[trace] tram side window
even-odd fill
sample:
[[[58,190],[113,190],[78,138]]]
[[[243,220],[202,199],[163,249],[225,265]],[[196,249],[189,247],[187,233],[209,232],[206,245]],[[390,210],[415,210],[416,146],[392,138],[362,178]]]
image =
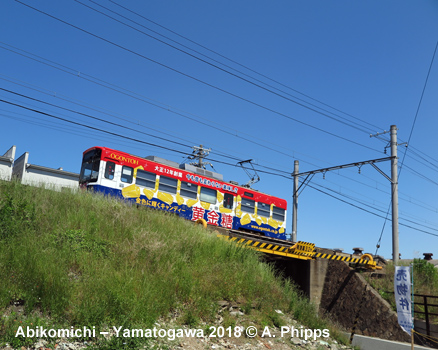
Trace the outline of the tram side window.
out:
[[[278,221],[285,221],[285,209],[279,208],[274,206],[273,209],[273,219],[277,220]]]
[[[224,198],[223,207],[227,209],[233,209],[233,205],[234,197],[233,195],[228,193],[224,193]]]
[[[113,180],[114,178],[115,167],[115,163],[113,162],[107,161],[105,169],[104,177],[110,180]]]
[[[217,198],[217,190],[201,187],[200,198],[201,201],[213,204],[216,204]]]
[[[133,173],[133,168],[125,166],[122,167],[121,181],[125,183],[132,183]]]
[[[178,181],[179,180],[164,176],[161,175],[160,177],[159,184],[159,191],[162,191],[167,192],[172,194],[176,194],[177,192],[177,183]]]
[[[249,214],[254,214],[255,205],[255,201],[250,199],[242,198],[241,204],[241,208],[242,212],[251,213]]]
[[[197,190],[198,186],[190,183],[188,182],[181,182],[181,184],[180,195],[184,197],[193,199],[197,199]]]
[[[140,170],[137,170],[136,180],[136,184],[147,188],[155,188],[156,176],[156,174],[144,171],[139,169]]]
[[[264,203],[258,202],[257,214],[260,216],[262,216],[268,218],[270,217],[270,207],[269,205]]]

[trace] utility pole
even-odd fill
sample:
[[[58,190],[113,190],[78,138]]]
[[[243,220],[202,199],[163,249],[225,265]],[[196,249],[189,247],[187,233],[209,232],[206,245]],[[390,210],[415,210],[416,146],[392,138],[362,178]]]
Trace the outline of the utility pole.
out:
[[[398,204],[397,187],[397,160],[394,164],[394,158],[396,158],[397,153],[396,132],[396,128],[394,125],[394,142],[390,145],[395,147],[395,150],[392,150],[392,155],[389,157],[357,162],[324,168],[301,173],[298,172],[298,161],[295,161],[294,173],[290,174],[294,177],[293,220],[292,235],[296,234],[297,226],[297,208],[298,192],[302,186],[306,186],[311,181],[313,176],[318,173],[323,173],[323,178],[325,178],[325,174],[330,171],[353,167],[357,167],[360,174],[360,170],[363,165],[368,164],[372,166],[383,176],[392,183],[393,201]],[[392,178],[386,175],[381,169],[377,167],[376,163],[384,162],[391,160],[393,165],[392,172]],[[397,256],[398,256],[398,211],[396,205],[396,210],[393,206],[393,227],[397,227],[397,245],[396,243],[397,251]],[[299,177],[306,175],[306,177],[298,188],[297,182]],[[371,135],[369,137],[381,135],[380,133],[376,135]],[[393,137],[392,128],[391,126],[391,137]],[[394,187],[394,178],[396,179]],[[394,225],[395,220],[397,223]],[[397,216],[394,216],[395,212]],[[394,170],[394,165],[395,167],[395,173]]]
[[[397,129],[396,125],[391,125],[389,133],[390,133],[390,139],[389,143],[385,148],[385,154],[386,152],[386,148],[389,146],[391,150],[391,178],[388,178],[391,183],[391,196],[392,218],[392,241],[393,261],[394,265],[397,265],[399,261],[399,232],[398,223],[399,219],[398,212],[398,162],[397,149],[398,145],[397,140]],[[385,132],[374,134],[376,135],[370,135],[370,137],[379,137],[384,134],[388,133],[388,131],[383,131]]]
[[[393,262],[395,266],[399,261],[399,254],[398,205],[398,180],[397,133],[397,129],[396,125],[391,125],[390,130],[390,138],[389,145],[391,148],[391,156],[389,157],[369,160],[324,168],[301,173],[298,170],[298,161],[294,161],[294,171],[291,175],[294,177],[293,196],[293,210],[292,233],[292,241],[297,241],[297,216],[298,192],[302,186],[305,186],[312,180],[308,177],[318,173],[323,173],[324,177],[326,172],[341,169],[352,167],[358,167],[360,173],[361,166],[368,164],[372,166],[382,175],[391,182],[392,223],[392,236]],[[391,160],[391,177],[385,174],[376,164],[377,163],[387,161]],[[298,178],[305,175],[307,176],[300,186],[298,186]],[[371,136],[369,137],[378,137],[382,139],[379,135],[387,134],[388,130]]]
[[[393,257],[393,262],[395,266],[399,261],[399,241],[398,218],[398,172],[397,165],[398,167],[397,148],[397,129],[396,125],[391,125],[390,130],[391,161],[391,179],[392,209],[392,235]]]
[[[298,198],[299,176],[294,176],[293,195],[293,202],[292,223],[292,232],[291,241],[296,242],[297,242],[297,220]],[[298,175],[299,171],[299,161],[295,159],[294,164],[294,175]]]

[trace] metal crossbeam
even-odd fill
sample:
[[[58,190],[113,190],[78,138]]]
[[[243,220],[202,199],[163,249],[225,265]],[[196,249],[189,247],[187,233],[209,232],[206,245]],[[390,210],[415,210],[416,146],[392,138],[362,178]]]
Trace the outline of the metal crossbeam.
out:
[[[386,158],[382,158],[365,161],[357,162],[341,165],[325,168],[310,171],[296,174],[294,173],[290,174],[295,177],[319,173],[324,173],[330,171],[347,168],[357,166],[355,167],[360,167],[363,165],[368,164],[372,164],[376,163],[390,160],[394,158],[395,157],[384,157]]]

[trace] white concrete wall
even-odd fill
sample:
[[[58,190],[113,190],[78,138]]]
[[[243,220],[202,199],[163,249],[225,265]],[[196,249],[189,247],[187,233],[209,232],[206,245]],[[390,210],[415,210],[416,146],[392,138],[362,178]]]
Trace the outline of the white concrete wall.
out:
[[[26,152],[15,161],[13,169],[13,176],[17,178],[23,184],[48,188],[53,189],[58,191],[69,188],[72,189],[78,189],[79,174],[69,172],[59,169],[54,169],[32,164],[29,163],[29,153]]]
[[[13,171],[12,173],[13,177],[20,181],[22,181],[25,171],[25,166],[28,160],[29,154],[30,153],[26,152],[25,153],[15,160],[13,167]]]
[[[78,189],[79,174],[76,174],[60,170],[48,168],[27,164],[25,171],[25,175],[21,183],[36,186],[42,186],[48,188],[52,188],[56,190],[60,190],[66,188]]]
[[[12,146],[3,156],[0,156],[0,180],[4,180],[8,181],[10,180],[12,176],[12,172],[15,155],[16,150],[16,146]]]

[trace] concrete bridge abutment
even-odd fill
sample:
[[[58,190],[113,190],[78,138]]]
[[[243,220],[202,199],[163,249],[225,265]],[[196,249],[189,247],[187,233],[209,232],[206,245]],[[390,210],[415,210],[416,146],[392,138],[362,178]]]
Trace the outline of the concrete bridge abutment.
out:
[[[372,288],[361,274],[357,272],[344,262],[324,259],[310,260],[289,259],[275,262],[276,267],[281,271],[284,277],[292,280],[316,306],[320,313],[325,314],[348,332],[366,336],[377,337],[382,339],[406,342],[410,342],[410,337],[399,326],[396,314],[388,303]]]

